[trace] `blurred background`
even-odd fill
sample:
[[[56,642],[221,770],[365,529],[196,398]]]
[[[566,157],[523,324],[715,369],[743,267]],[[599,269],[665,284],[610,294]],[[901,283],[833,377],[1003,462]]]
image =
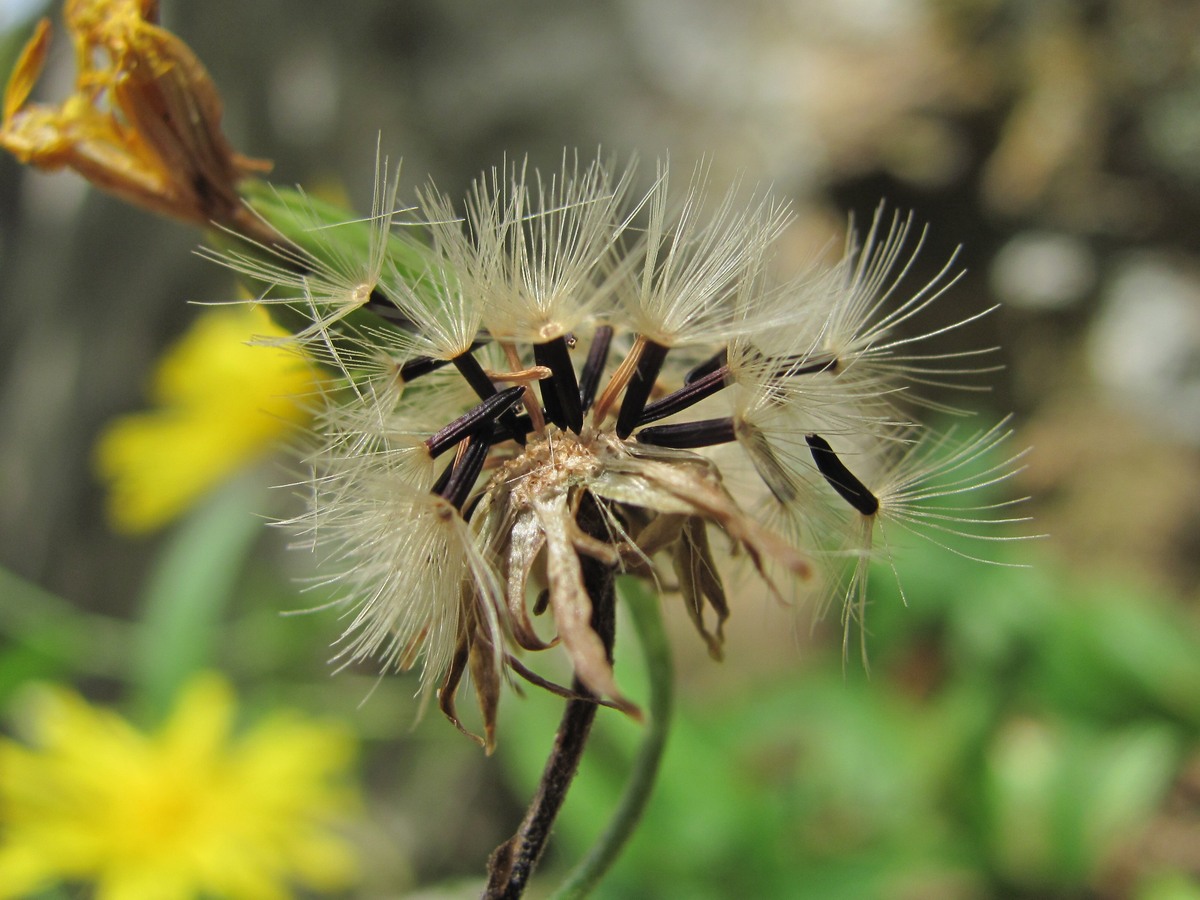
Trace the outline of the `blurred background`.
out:
[[[873,580],[870,677],[841,661],[841,630],[753,595],[735,600],[726,661],[714,664],[669,599],[681,705],[661,782],[641,831],[600,892],[601,897],[987,898],[991,897],[1200,898],[1200,6],[1188,0],[745,0],[601,0],[592,3],[383,0],[163,0],[163,21],[203,59],[225,99],[227,132],[241,152],[274,160],[273,179],[369,204],[376,139],[404,168],[402,194],[430,179],[452,196],[506,157],[554,169],[565,147],[640,158],[643,184],[662,155],[685,170],[707,158],[717,182],[771,187],[798,211],[785,245],[799,262],[843,234],[848,213],[864,224],[881,201],[930,225],[919,266],[934,274],[957,248],[965,274],[943,303],[949,321],[1000,301],[1002,308],[953,338],[968,346],[1000,345],[1005,368],[977,403],[987,424],[1015,410],[1016,445],[1035,447],[1016,485],[1048,541],[1016,543],[1003,559],[1032,568],[984,567],[922,545],[900,556],[907,609],[885,571]],[[295,587],[305,562],[283,555],[284,535],[228,524],[292,511],[284,463],[269,457],[183,521],[146,537],[121,536],[108,525],[93,462],[95,438],[113,417],[145,407],[154,362],[198,315],[191,302],[230,299],[233,278],[192,254],[202,236],[98,194],[74,175],[34,173],[5,156],[0,163],[0,559],[0,705],[36,678],[72,683],[93,700],[120,705],[192,667],[218,667],[237,683],[251,709],[283,704],[344,719],[360,737],[364,808],[353,828],[367,875],[347,897],[472,895],[488,852],[511,832],[543,762],[559,709],[553,698],[505,696],[497,756],[487,758],[433,714],[413,728],[415,680],[362,672],[328,676],[333,613],[281,618],[279,611],[314,605]],[[638,735],[633,724],[603,720],[540,878],[549,886],[589,844],[609,812]],[[43,8],[8,0],[0,8],[5,72]],[[70,46],[60,32],[36,98],[61,99],[71,87]],[[159,598],[187,584],[210,592],[165,626]],[[638,685],[636,643],[625,635],[618,677]]]

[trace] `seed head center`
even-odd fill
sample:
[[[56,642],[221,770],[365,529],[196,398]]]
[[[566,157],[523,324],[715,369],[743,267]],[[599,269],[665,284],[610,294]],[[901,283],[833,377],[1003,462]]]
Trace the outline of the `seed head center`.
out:
[[[501,481],[513,485],[513,498],[518,503],[531,505],[535,498],[543,498],[590,481],[596,477],[603,464],[598,456],[597,435],[589,429],[580,436],[551,426],[545,434],[532,438],[519,456],[505,464],[497,477]]]

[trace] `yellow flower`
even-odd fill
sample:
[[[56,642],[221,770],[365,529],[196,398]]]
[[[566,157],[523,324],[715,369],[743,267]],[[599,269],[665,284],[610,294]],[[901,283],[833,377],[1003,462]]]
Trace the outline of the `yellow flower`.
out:
[[[356,880],[356,859],[350,844],[333,830],[335,822],[355,806],[355,795],[340,784],[353,757],[353,742],[341,729],[278,711],[239,737],[230,735],[235,711],[231,688],[216,675],[200,675],[186,687],[176,709],[157,734],[143,734],[111,711],[94,708],[68,690],[44,687],[30,695],[23,724],[28,745],[0,739],[0,899],[23,897],[59,882],[94,883],[96,900],[187,900],[199,896],[237,900],[281,900],[290,896],[289,884],[327,892],[345,887]]]
[[[158,528],[191,506],[202,495],[246,463],[278,445],[282,438],[311,415],[303,399],[314,391],[321,377],[314,365],[292,348],[248,343],[252,338],[278,339],[286,335],[258,306],[238,305],[206,311],[160,362],[151,394],[156,410],[127,415],[114,420],[100,437],[96,450],[97,470],[109,486],[108,509],[113,526],[127,533],[143,533]]]
[[[70,167],[101,188],[153,211],[204,226],[213,221],[253,234],[260,232],[257,220],[245,209],[235,188],[247,174],[269,170],[270,163],[237,155],[220,129],[222,102],[209,74],[190,48],[174,35],[156,25],[158,0],[68,0],[63,14],[76,51],[77,74],[75,92],[59,106],[26,103],[44,64],[52,31],[48,20],[42,19],[22,53],[5,91],[0,144],[22,161],[50,171]]]

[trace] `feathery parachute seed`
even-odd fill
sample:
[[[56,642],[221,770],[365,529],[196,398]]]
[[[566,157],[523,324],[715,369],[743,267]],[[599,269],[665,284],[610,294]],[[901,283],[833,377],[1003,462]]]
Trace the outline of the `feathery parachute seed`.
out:
[[[412,210],[395,207],[400,171],[390,172],[388,160],[377,151],[376,180],[370,215],[365,220],[339,221],[333,208],[307,196],[302,190],[287,191],[276,189],[260,198],[256,211],[263,232],[274,234],[270,242],[250,239],[228,229],[233,245],[220,251],[203,247],[198,253],[244,276],[258,290],[257,302],[291,308],[292,312],[283,324],[296,325],[294,340],[310,348],[318,344],[338,322],[369,306],[378,313],[380,304],[378,289],[384,267],[410,264],[414,253],[391,231],[401,215]]]
[[[402,241],[393,237],[396,188],[383,164],[361,260],[343,247],[338,226],[321,227],[315,244],[291,257],[261,246],[224,261],[268,287],[264,297],[306,310],[311,321],[296,336],[341,374],[314,428],[310,511],[295,523],[322,558],[350,616],[339,658],[347,664],[375,656],[400,669],[420,666],[422,692],[437,692],[439,709],[465,732],[454,698],[468,673],[479,703],[485,748],[494,740],[500,685],[512,675],[566,694],[516,656],[558,647],[569,657],[580,689],[634,715],[638,710],[621,694],[593,615],[588,572],[623,572],[677,586],[686,611],[712,656],[718,657],[734,598],[724,588],[722,545],[747,559],[781,598],[811,578],[811,552],[838,548],[852,557],[843,620],[861,623],[868,565],[892,524],[950,544],[957,538],[1009,539],[1002,529],[1023,520],[988,515],[1008,504],[953,505],[1012,477],[1020,457],[990,461],[1010,430],[1005,422],[952,449],[948,438],[929,441],[911,420],[910,405],[942,408],[936,396],[914,396],[911,387],[940,389],[978,371],[959,363],[986,351],[941,349],[937,340],[987,312],[968,313],[954,325],[922,329],[918,318],[954,284],[953,259],[927,284],[904,289],[917,250],[905,250],[912,221],[877,212],[863,244],[851,236],[842,261],[789,280],[775,277],[772,247],[790,221],[785,205],[766,197],[742,210],[732,189],[708,208],[707,174],[702,168],[676,203],[664,164],[646,194],[631,198],[633,173],[567,157],[548,181],[522,164],[492,172],[472,189],[462,216],[432,188],[419,193]],[[333,283],[373,285],[367,295],[331,299]],[[737,469],[736,496],[723,478]]]

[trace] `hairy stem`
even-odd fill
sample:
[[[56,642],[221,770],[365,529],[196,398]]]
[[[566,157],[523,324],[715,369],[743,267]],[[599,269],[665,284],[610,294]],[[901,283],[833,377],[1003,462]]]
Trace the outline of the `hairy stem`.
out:
[[[489,861],[488,882],[483,895],[484,900],[514,900],[521,897],[542,854],[583,754],[598,707],[597,698],[576,678],[571,687],[578,697],[567,702],[552,748],[536,792],[516,833],[494,851]],[[581,556],[582,578],[592,603],[591,626],[603,641],[611,663],[615,629],[615,569],[587,556]],[[590,495],[585,495],[577,517],[578,524],[585,533],[598,538],[606,536],[602,515]]]

